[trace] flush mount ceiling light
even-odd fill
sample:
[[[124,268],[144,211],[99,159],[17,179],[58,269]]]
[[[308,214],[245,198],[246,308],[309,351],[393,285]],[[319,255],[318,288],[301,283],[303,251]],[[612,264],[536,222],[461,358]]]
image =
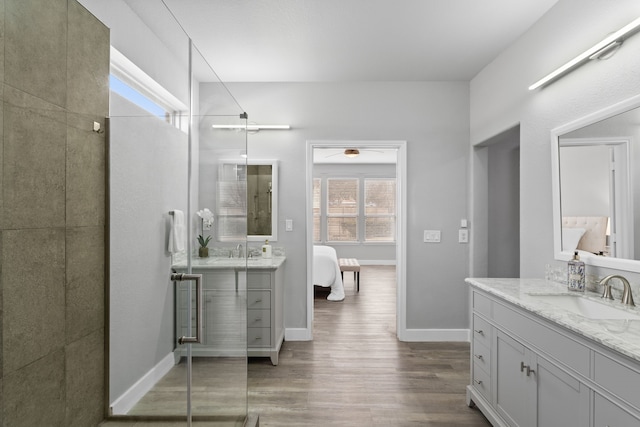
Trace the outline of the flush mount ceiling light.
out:
[[[360,153],[361,152],[357,149],[345,149],[344,154],[347,157],[352,158],[357,157]]]
[[[530,86],[528,90],[534,90],[550,83],[563,76],[584,63],[591,59],[607,59],[615,49],[619,48],[625,38],[631,35],[640,29],[640,18],[637,18],[626,26],[611,34],[601,41],[592,47],[554,71]]]

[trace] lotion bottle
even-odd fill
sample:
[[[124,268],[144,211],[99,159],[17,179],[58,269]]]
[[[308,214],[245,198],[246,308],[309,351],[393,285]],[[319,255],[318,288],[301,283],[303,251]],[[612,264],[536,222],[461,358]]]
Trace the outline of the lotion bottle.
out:
[[[581,262],[577,251],[574,251],[573,259],[568,262],[568,274],[567,287],[571,291],[585,292],[585,265],[582,260]]]
[[[269,241],[265,239],[265,243],[262,247],[262,257],[265,258],[272,258],[272,248],[270,244],[269,246]]]

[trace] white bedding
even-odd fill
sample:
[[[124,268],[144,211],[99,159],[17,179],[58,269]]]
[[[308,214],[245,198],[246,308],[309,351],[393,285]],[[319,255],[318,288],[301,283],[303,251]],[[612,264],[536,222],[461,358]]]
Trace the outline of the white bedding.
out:
[[[331,292],[326,300],[335,301],[342,301],[345,297],[344,288],[340,272],[340,268],[338,262],[337,254],[334,248],[327,246],[314,245],[313,252],[313,284],[324,287],[331,287]]]

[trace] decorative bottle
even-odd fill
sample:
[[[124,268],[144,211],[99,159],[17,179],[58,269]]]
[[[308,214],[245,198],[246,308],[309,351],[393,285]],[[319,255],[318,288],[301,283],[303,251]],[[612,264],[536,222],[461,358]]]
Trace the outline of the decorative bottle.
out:
[[[262,257],[265,258],[272,258],[272,248],[270,244],[269,246],[269,242],[267,239],[262,247]]]
[[[585,264],[581,261],[577,251],[575,251],[572,259],[568,263],[568,276],[567,285],[569,290],[572,291],[585,292]]]

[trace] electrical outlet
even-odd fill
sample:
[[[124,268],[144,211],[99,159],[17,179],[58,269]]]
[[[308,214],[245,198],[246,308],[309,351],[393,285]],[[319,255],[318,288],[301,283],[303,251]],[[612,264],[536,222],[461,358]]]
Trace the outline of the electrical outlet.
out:
[[[459,232],[459,243],[468,243],[469,238],[468,231],[467,229],[460,229]]]

